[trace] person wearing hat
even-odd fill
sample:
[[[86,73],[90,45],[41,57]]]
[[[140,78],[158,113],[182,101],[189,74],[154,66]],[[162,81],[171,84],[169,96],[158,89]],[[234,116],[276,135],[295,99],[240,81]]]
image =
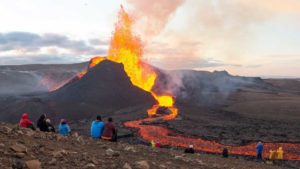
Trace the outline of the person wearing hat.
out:
[[[195,153],[193,147],[193,145],[189,145],[189,147],[185,149],[184,153],[188,153],[193,154]]]
[[[68,136],[70,134],[71,130],[65,119],[61,119],[61,121],[58,128],[59,130],[59,134],[61,134],[63,136]]]
[[[34,130],[35,130],[35,128],[32,121],[30,121],[27,113],[23,113],[22,116],[22,118],[19,123],[20,127],[26,128],[30,128]]]

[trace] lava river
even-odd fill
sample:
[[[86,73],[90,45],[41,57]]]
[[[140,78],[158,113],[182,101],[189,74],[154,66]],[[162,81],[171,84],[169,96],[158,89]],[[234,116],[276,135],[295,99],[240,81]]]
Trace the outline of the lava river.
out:
[[[166,118],[161,117],[155,118],[151,118],[147,118],[139,120],[124,122],[124,126],[132,128],[136,128],[139,129],[138,133],[144,140],[158,142],[162,145],[172,146],[173,147],[187,147],[191,144],[193,145],[195,150],[200,151],[211,153],[221,153],[224,147],[228,148],[230,154],[250,156],[256,156],[255,147],[256,147],[255,143],[243,146],[229,146],[223,145],[214,141],[204,140],[205,139],[196,138],[185,136],[181,134],[176,133],[164,127],[160,126],[148,125],[142,123],[149,122],[158,120],[162,118],[165,120]],[[284,151],[284,160],[300,160],[300,144],[286,143],[264,143],[264,152],[263,156],[268,159],[269,150],[275,150],[279,147],[283,147]]]

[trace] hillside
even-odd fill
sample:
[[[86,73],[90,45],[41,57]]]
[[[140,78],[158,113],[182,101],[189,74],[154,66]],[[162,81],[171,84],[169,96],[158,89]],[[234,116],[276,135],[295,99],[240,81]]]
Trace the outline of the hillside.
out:
[[[83,169],[104,168],[111,169],[116,168],[131,169],[154,169],[158,168],[163,169],[184,169],[188,168],[207,169],[231,169],[235,168],[244,169],[280,169],[280,167],[231,157],[226,160],[218,155],[198,154],[184,155],[181,150],[159,149],[155,149],[145,145],[132,145],[120,142],[114,143],[99,140],[96,141],[86,137],[73,135],[65,138],[56,134],[39,132],[35,132],[29,129],[21,129],[15,125],[0,123],[0,169],[19,168],[19,169],[26,168],[32,169],[45,168],[49,169],[66,168]]]
[[[46,92],[57,89],[63,85],[71,79],[79,72],[86,69],[88,63],[84,62],[85,63],[71,64],[49,64],[19,65],[4,65],[0,66],[0,95],[15,95],[35,93],[42,92]]]

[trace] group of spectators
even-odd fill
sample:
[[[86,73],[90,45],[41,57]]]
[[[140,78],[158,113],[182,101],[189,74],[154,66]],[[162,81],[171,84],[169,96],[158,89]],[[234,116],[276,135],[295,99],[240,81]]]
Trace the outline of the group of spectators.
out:
[[[102,119],[100,115],[96,116],[96,120],[92,122],[91,127],[91,137],[94,139],[100,139],[112,141],[117,141],[117,131],[116,127],[113,123],[113,119],[109,117],[106,123],[102,121]],[[37,127],[40,131],[47,132],[56,132],[56,130],[54,126],[49,118],[47,118],[46,114],[42,114],[38,120],[37,123]],[[71,130],[70,127],[65,119],[61,119],[58,127],[58,131],[57,132],[63,136],[67,136],[71,134]],[[30,129],[36,130],[36,128],[33,123],[29,118],[27,113],[23,113],[21,119],[19,123],[21,127],[28,128],[32,128]]]

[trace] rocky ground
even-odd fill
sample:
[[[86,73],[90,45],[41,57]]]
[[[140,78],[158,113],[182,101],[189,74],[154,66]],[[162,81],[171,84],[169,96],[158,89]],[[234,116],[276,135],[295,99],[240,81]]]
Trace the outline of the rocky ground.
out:
[[[49,133],[45,133],[28,129],[20,129],[19,126],[0,123],[0,169],[17,168],[27,168],[32,169],[45,168],[49,169],[62,168],[84,169],[91,168],[121,168],[125,169],[138,168],[142,169],[155,168],[183,168],[216,169],[220,168],[237,169],[257,169],[280,168],[280,167],[263,163],[256,162],[233,157],[225,159],[217,155],[199,154],[184,155],[181,151],[162,148],[160,149],[154,148],[144,145],[132,145],[122,142],[114,143],[98,140],[96,141],[86,137],[75,135],[68,137],[63,137],[57,134]]]

